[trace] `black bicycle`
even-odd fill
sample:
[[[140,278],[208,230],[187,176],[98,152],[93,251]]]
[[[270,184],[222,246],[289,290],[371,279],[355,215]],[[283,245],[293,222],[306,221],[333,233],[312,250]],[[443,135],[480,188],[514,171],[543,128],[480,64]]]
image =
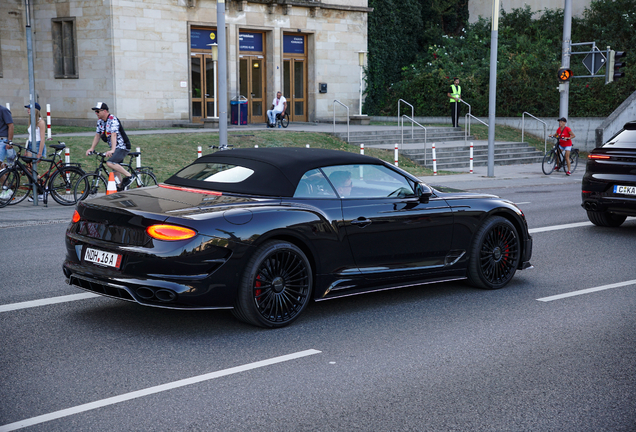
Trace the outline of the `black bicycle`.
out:
[[[94,172],[87,173],[79,181],[74,189],[74,195],[77,201],[91,199],[105,195],[107,191],[108,179],[109,173],[106,166],[107,158],[105,153],[94,152],[90,154],[97,156],[98,162],[97,166]],[[123,189],[127,189],[157,185],[157,181],[156,177],[152,171],[152,167],[143,167],[133,168],[132,165],[133,158],[139,156],[141,152],[131,152],[127,154],[130,158],[128,164],[122,163],[121,165],[126,168],[132,174],[132,180],[130,184]],[[118,192],[122,190],[121,186],[117,185]]]
[[[562,169],[564,173],[567,173],[567,162],[565,159],[565,153],[561,148],[559,144],[559,139],[555,137],[549,137],[549,139],[553,144],[553,148],[545,154],[542,163],[542,170],[544,174],[549,175],[553,172]],[[570,152],[570,173],[573,173],[578,165],[579,157],[579,150],[574,148]]]
[[[62,152],[66,147],[65,143],[60,142],[49,146],[55,150],[52,159],[42,159],[38,161],[37,157],[22,156],[21,151],[27,148],[16,144],[12,145],[18,148],[16,159],[13,163],[0,171],[0,208],[9,205],[20,203],[29,196],[35,184],[38,197],[42,196],[43,204],[47,206],[49,194],[59,204],[67,206],[74,205],[77,201],[73,193],[75,186],[85,173],[79,163],[66,163],[62,161]],[[49,168],[36,178],[33,173],[32,162],[44,163],[49,161]]]

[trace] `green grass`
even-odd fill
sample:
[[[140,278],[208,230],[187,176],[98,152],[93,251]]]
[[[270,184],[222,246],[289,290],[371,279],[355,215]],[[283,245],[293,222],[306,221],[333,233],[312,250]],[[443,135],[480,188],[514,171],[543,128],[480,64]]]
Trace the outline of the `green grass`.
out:
[[[141,148],[142,166],[151,166],[159,182],[164,181],[181,168],[197,159],[197,147],[201,146],[203,155],[216,151],[208,147],[219,143],[219,134],[214,132],[182,133],[135,135],[130,136],[133,150],[137,147]],[[305,147],[308,143],[311,148],[322,148],[353,152],[359,152],[359,148],[327,134],[322,133],[261,130],[263,131],[244,131],[228,134],[228,143],[236,148],[252,148],[257,144],[259,148],[272,147]],[[82,137],[58,136],[53,135],[53,142],[62,141],[70,148],[71,161],[80,163],[85,171],[93,171],[97,165],[97,157],[84,155],[92,142],[93,136]],[[418,165],[406,157],[399,156],[399,166],[416,176],[433,175],[432,170]],[[394,150],[365,149],[365,154],[393,163]],[[104,153],[110,148],[100,140],[96,150]],[[64,133],[79,132],[83,130],[69,130]]]

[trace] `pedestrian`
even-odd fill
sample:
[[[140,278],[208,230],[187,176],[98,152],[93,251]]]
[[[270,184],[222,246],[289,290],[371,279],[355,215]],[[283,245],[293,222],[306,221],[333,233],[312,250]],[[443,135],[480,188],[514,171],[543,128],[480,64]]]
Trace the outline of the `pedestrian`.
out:
[[[14,133],[14,126],[11,111],[4,106],[0,105],[0,164],[3,168],[5,165],[5,160],[10,154],[14,152],[12,145],[11,146]]]
[[[86,152],[87,156],[92,153],[100,140],[110,145],[110,150],[104,154],[109,158],[107,162],[107,166],[114,171],[115,175],[121,181],[117,190],[125,190],[130,184],[132,180],[132,176],[121,164],[130,151],[131,144],[119,119],[110,113],[107,103],[102,102],[98,102],[92,109],[98,117],[96,131],[91,147]]]
[[[575,136],[570,128],[566,124],[567,120],[563,117],[558,119],[559,125],[555,134],[550,136],[559,138],[559,145],[562,155],[564,152],[565,156],[564,156],[567,166],[567,170],[566,175],[570,176],[571,174],[570,154],[572,147],[572,140]],[[553,169],[556,170],[561,169],[558,165]]]
[[[28,114],[29,124],[27,131],[29,137],[27,143],[27,156],[33,156],[33,154],[37,155],[38,160],[46,157],[46,145],[42,143],[45,132],[46,125],[41,115],[39,103],[35,103],[35,117],[36,121],[35,134],[35,139],[33,138],[31,120],[31,105],[25,105]]]
[[[454,76],[453,80],[453,84],[451,84],[450,89],[447,95],[450,99],[451,116],[452,122],[453,127],[458,127],[459,110],[460,106],[461,96],[461,88],[459,85],[459,78]]]
[[[276,123],[276,118],[277,114],[285,113],[287,104],[285,98],[279,90],[273,100],[270,110],[267,111],[268,123],[268,127],[275,127]]]

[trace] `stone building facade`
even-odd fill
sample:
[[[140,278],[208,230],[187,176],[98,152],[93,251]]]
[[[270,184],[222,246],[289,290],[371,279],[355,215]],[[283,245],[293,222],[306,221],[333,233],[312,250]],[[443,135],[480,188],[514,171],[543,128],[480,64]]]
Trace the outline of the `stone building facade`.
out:
[[[41,105],[50,104],[52,116],[58,124],[94,124],[94,115],[90,109],[98,101],[106,102],[114,113],[132,127],[141,124],[159,126],[178,124],[203,123],[215,116],[215,67],[211,47],[216,38],[217,0],[30,0],[36,99]],[[359,112],[360,69],[358,52],[367,52],[367,17],[372,12],[365,0],[225,0],[227,75],[228,102],[234,101],[238,111],[247,109],[247,123],[265,122],[265,114],[276,92],[281,89],[288,100],[288,108],[292,121],[315,121],[332,119],[335,98],[350,108],[351,113]],[[0,16],[0,104],[10,103],[15,119],[27,118],[22,106],[27,103],[29,95],[25,0],[2,0],[3,10]],[[337,116],[343,116],[346,111],[336,107]]]

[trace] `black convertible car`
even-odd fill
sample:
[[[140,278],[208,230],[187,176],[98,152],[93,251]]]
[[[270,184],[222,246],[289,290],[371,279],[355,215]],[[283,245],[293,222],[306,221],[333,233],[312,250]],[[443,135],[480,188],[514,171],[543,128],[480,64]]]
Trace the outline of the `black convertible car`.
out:
[[[474,286],[487,289],[503,288],[518,270],[530,267],[532,244],[523,212],[511,202],[491,195],[443,192],[429,187],[410,174],[376,158],[340,151],[298,148],[263,148],[220,151],[200,158],[158,186],[121,192],[79,204],[66,233],[66,259],[62,267],[69,284],[89,291],[149,306],[183,309],[232,309],[238,319],[262,327],[283,327],[297,318],[311,299],[322,300],[380,290],[437,282],[467,279]]]
[[[616,227],[621,225],[625,220],[627,216],[636,216],[636,120],[625,124],[622,130],[601,147],[591,151],[588,157],[585,174],[582,181],[582,206],[587,212],[589,220],[597,226]]]

